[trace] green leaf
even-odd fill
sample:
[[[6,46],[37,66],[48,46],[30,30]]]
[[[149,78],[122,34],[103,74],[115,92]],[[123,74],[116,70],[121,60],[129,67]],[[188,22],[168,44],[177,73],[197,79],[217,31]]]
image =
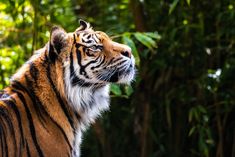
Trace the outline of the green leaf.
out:
[[[194,125],[190,130],[188,136],[191,136],[195,131],[196,127]]]
[[[186,0],[187,4],[190,5],[190,0]]]
[[[161,38],[161,36],[156,32],[145,32],[144,34],[154,39],[160,40]]]
[[[188,121],[191,122],[192,122],[194,111],[193,107],[189,112],[189,114]]]
[[[125,92],[127,96],[129,96],[133,93],[133,89],[130,85],[126,85],[124,89],[125,89]]]
[[[136,47],[135,44],[131,38],[127,35],[123,35],[122,39],[124,44],[126,44],[131,47],[133,56],[135,57],[135,62],[137,66],[140,64],[140,58]]]
[[[119,86],[115,84],[112,84],[111,87],[111,92],[115,95],[119,96],[122,95],[122,92]]]
[[[169,14],[171,14],[173,12],[179,1],[180,0],[174,0],[172,4],[170,5]]]
[[[205,108],[206,107],[204,107],[200,105],[199,104],[198,109],[201,113],[206,113],[207,112]]]
[[[135,36],[137,40],[150,49],[156,48],[157,46],[156,47],[156,42],[150,37],[146,35],[143,33],[142,33],[136,32],[138,33],[134,33],[134,37]]]

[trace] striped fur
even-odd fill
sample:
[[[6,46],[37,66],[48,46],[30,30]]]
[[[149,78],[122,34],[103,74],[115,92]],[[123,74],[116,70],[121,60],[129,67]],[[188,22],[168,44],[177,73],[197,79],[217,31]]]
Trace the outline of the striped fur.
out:
[[[82,133],[101,113],[109,108],[109,86],[110,82],[121,83],[129,83],[134,77],[134,59],[128,46],[114,42],[103,32],[99,31],[95,31],[84,21],[80,21],[80,26],[74,33],[67,33],[62,29],[58,27],[54,27],[51,32],[50,40],[45,47],[35,52],[35,55],[30,58],[17,72],[11,79],[10,86],[0,92],[0,157],[19,157],[24,156],[31,157],[76,157],[80,156],[80,148]]]

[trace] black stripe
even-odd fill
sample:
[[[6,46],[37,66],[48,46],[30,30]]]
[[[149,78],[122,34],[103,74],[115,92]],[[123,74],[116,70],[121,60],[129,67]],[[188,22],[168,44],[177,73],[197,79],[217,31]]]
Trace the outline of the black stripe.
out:
[[[75,74],[73,63],[73,59],[72,52],[70,54],[70,78],[72,78]]]
[[[73,44],[77,44],[76,43],[76,38],[74,33],[73,36],[74,40]],[[75,45],[75,46],[76,46],[77,45]]]
[[[101,41],[97,35],[96,33],[92,35],[96,35],[95,36],[99,41],[97,42],[100,42]]]
[[[98,56],[95,60],[89,62],[83,66],[82,66],[84,69],[85,72],[85,68],[91,64],[96,63],[99,58]]]
[[[126,65],[121,65],[123,66],[118,67],[118,70],[122,72],[120,73],[124,73],[124,72],[128,74],[131,70],[129,66],[128,69]]]
[[[29,148],[28,143],[26,140],[26,147],[27,157],[31,157]]]
[[[79,43],[75,43],[77,42],[74,43],[76,48],[78,48],[82,46],[85,46]]]
[[[12,100],[14,100],[14,102],[13,102],[8,100],[5,100],[4,103],[5,103],[10,107],[12,108],[17,118],[18,125],[20,130],[20,134],[21,138],[25,137],[23,135],[23,130],[22,126],[21,115],[16,105],[14,104],[15,100],[11,97]],[[24,142],[22,143],[23,145],[24,147]],[[13,92],[16,90],[12,90]]]
[[[17,145],[15,146],[24,146],[24,143],[21,143],[23,140],[22,141],[23,135],[23,130],[22,126],[21,117],[20,113],[17,107],[14,102],[7,100],[5,100],[4,103],[5,103],[10,107],[12,108],[16,116],[20,132],[20,139],[19,139],[20,141],[18,142],[21,142]],[[12,97],[10,98],[15,101]],[[15,148],[15,153],[17,152]],[[19,153],[20,153],[20,149],[18,148],[19,149]],[[16,157],[16,154],[15,155]]]
[[[92,36],[92,38],[95,42],[96,43],[100,42],[96,40],[97,35],[96,37],[93,33]],[[97,39],[98,39],[98,38],[97,37]]]
[[[82,60],[81,55],[81,50],[80,52],[79,48],[76,48],[77,61],[80,67],[80,74],[86,76],[84,77],[88,78],[87,74],[85,70],[85,67],[82,66],[81,61]],[[72,53],[71,52],[71,54],[72,54]],[[73,60],[73,57],[72,58]]]
[[[0,132],[1,142],[2,156],[4,156],[8,157],[8,146],[6,140],[6,135],[3,127],[4,123],[2,118],[0,115],[0,123],[1,121],[0,126]]]
[[[26,101],[24,97],[20,92],[16,91],[15,92],[18,96],[22,103],[25,109],[27,117],[29,124],[30,131],[31,135],[32,138],[37,151],[40,157],[44,157],[44,155],[39,145],[37,140],[36,133],[33,120],[32,117],[32,116],[28,107]],[[27,144],[26,142],[26,146],[27,148]]]
[[[30,72],[30,73],[32,77],[35,81],[36,82],[38,78],[39,72],[35,65],[33,64],[35,63],[30,62],[29,64],[30,66],[30,70],[29,68]]]
[[[3,156],[3,140],[4,136],[2,131],[1,120],[0,118],[0,140],[1,150],[1,154],[0,155]]]
[[[83,80],[82,80],[76,76],[74,69],[73,62],[73,58],[72,53],[71,51],[70,58],[70,78],[72,81],[72,85],[74,86],[78,85],[82,87],[89,87],[93,84],[89,83],[88,83]]]
[[[75,127],[73,119],[71,118],[72,116],[69,112],[64,103],[64,101],[63,101],[59,92],[55,86],[51,78],[51,71],[50,66],[47,66],[47,70],[46,68],[47,73],[47,77],[51,86],[52,86],[52,88],[56,95],[56,97],[60,105],[66,116],[66,117],[70,124],[71,128],[75,129]]]
[[[5,153],[2,154],[5,154],[6,157],[10,156],[8,154],[8,144],[6,138],[6,133],[3,127],[2,129],[3,137],[4,139],[3,144],[4,142],[5,149],[2,150],[5,150]],[[1,124],[5,125],[3,123]],[[3,120],[1,121],[3,122]]]
[[[122,64],[126,62],[126,60],[122,60],[124,61],[121,61],[118,63],[112,65],[108,68],[116,68],[117,69],[122,67],[122,65]],[[121,66],[121,67],[117,67],[120,66]],[[124,64],[123,66],[125,66]]]
[[[57,52],[57,54],[60,54],[61,52],[62,47],[63,49],[63,39],[62,38],[64,37],[60,36],[59,37],[55,37],[53,43],[54,41],[54,46]]]
[[[10,117],[10,113],[8,112],[6,108],[2,107],[0,107],[0,114],[2,117],[3,118],[4,118],[7,124],[7,126],[5,126],[5,130],[6,129],[8,128],[10,132],[9,134],[11,135],[13,140],[13,146],[15,151],[16,149],[16,138],[13,125],[12,121],[13,121]],[[16,151],[14,152],[15,154],[16,157]],[[1,101],[4,103],[5,103],[5,101]]]
[[[52,88],[56,95],[56,97],[62,109],[66,116],[67,120],[68,121],[70,125],[73,130],[74,131],[75,131],[75,127],[73,119],[71,118],[72,116],[69,112],[60,95],[60,94],[54,84],[51,78],[50,72],[51,74],[50,67],[51,66],[47,66],[47,77],[51,86],[52,86]],[[70,148],[71,150],[72,148],[72,147],[65,132],[61,126],[55,122],[57,127],[60,129],[66,141]],[[75,135],[75,132],[74,133]]]
[[[36,78],[29,79],[29,78],[26,74],[25,76],[27,89],[24,87],[25,90],[23,91],[27,92],[27,93],[30,97],[32,101],[33,107],[34,105],[35,110],[40,122],[41,122],[42,126],[46,129],[44,122],[45,124],[46,122],[46,120],[44,116],[47,112],[46,112],[44,107],[41,102],[36,95],[33,87],[36,83],[37,85],[37,78]],[[35,80],[33,81],[32,79],[33,79]],[[33,75],[31,76],[33,77]]]
[[[81,79],[75,75],[72,77],[72,84],[73,86],[77,86],[77,85],[81,87],[90,87],[94,85],[97,85],[97,83],[95,84],[84,81],[86,80]]]
[[[118,58],[114,60],[115,59],[111,60],[109,60],[111,61],[107,63],[106,66],[111,65],[109,64],[114,64],[120,60],[124,59],[121,57],[119,58]]]
[[[19,82],[15,80],[13,80],[11,84],[12,88],[15,89],[22,91],[26,91],[28,93],[26,88]]]
[[[21,138],[20,141],[19,156],[19,157],[22,156],[23,148],[24,150],[25,143],[23,138]],[[24,145],[21,144],[22,142],[23,144]]]
[[[105,67],[106,66],[112,63],[114,59],[115,58],[111,58],[110,61],[105,64]],[[103,68],[105,69],[106,67]]]
[[[52,63],[54,63],[57,58],[57,56],[58,56],[54,50],[54,48],[52,44],[50,42],[49,47],[49,52],[48,52],[49,54],[49,58]]]
[[[102,60],[97,66],[91,67],[91,70],[93,70],[100,67],[105,61],[106,57],[105,55]]]
[[[89,44],[93,42],[95,40],[88,40],[83,43],[85,43]],[[83,40],[83,39],[82,38],[82,40]]]

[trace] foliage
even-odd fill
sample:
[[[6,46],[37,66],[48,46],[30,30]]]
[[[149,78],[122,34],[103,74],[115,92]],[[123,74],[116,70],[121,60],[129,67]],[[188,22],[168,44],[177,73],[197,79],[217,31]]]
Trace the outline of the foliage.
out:
[[[33,51],[41,47],[48,41],[50,28],[55,24],[60,25],[68,31],[73,31],[78,25],[78,19],[82,18],[92,23],[96,30],[102,30],[108,33],[115,40],[126,44],[130,46],[135,57],[138,71],[136,81],[131,85],[112,85],[111,90],[112,99],[111,112],[106,114],[84,136],[82,156],[106,156],[151,157],[172,156],[176,157],[187,156],[191,157],[203,156],[207,157],[211,156],[222,157],[235,155],[234,112],[235,82],[235,28],[235,2],[228,0],[200,1],[180,0],[120,0],[105,1],[97,0],[34,0],[20,0],[16,1],[6,0],[0,2],[0,87],[2,88],[8,84],[10,76],[32,55]]]

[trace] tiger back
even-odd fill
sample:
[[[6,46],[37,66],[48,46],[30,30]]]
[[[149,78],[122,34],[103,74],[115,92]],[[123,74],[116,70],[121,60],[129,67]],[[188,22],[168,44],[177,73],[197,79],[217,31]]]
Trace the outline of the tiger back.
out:
[[[135,62],[129,46],[112,41],[104,32],[98,31],[94,31],[87,22],[80,20],[80,27],[70,34],[58,26],[52,28],[49,42],[42,48],[35,53],[11,78],[10,85],[0,92],[0,157],[19,157],[24,156],[55,157],[79,157],[82,134],[86,129],[101,113],[109,108],[109,83],[129,83],[133,80],[135,73]]]

